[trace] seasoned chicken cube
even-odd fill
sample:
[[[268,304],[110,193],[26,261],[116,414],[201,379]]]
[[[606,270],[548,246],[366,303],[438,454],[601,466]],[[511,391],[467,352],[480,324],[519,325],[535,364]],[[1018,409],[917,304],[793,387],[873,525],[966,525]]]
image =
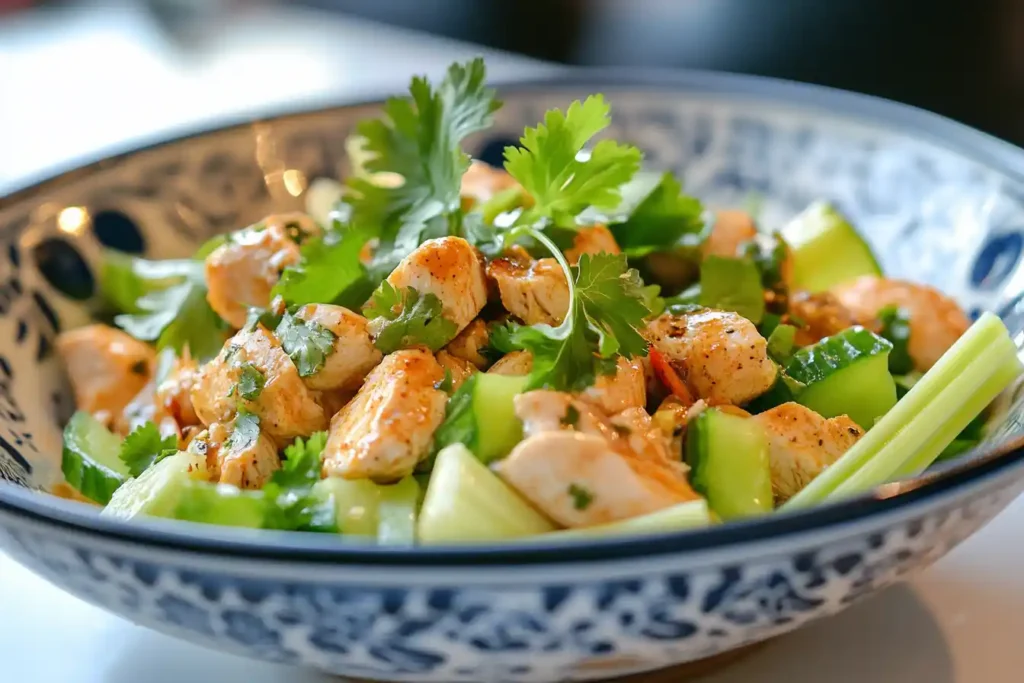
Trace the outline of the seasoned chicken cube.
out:
[[[810,345],[824,338],[840,332],[858,323],[852,313],[833,295],[827,292],[814,293],[802,292],[792,292],[789,298],[789,315],[796,317],[801,324],[797,328],[795,343],[800,346]]]
[[[55,345],[66,369],[78,409],[92,413],[100,413],[107,423],[118,417],[129,403],[150,382],[155,364],[155,351],[148,345],[115,328],[99,323],[63,332],[57,337]]]
[[[194,436],[188,447],[188,451],[205,456],[210,480],[220,483],[230,484],[243,489],[260,489],[281,466],[277,449],[273,441],[261,432],[255,439],[244,439],[234,433],[234,425],[226,425],[219,423],[212,423],[209,428]]]
[[[776,369],[768,357],[766,340],[759,334],[754,324],[736,313],[705,309],[696,312],[682,315],[664,314],[649,323],[647,330],[652,345],[666,357],[694,395],[712,405],[744,403],[768,390],[775,381]]]
[[[294,314],[296,318],[308,322],[316,323],[334,335],[333,352],[326,356],[323,367],[314,374],[303,378],[307,387],[315,390],[358,389],[367,373],[381,361],[383,354],[374,346],[367,327],[367,321],[364,317],[341,306],[322,304],[310,304],[300,307]]]
[[[520,187],[519,183],[502,168],[495,168],[482,161],[474,160],[467,171],[463,174],[461,182],[461,195],[470,199],[471,204],[484,203],[498,193],[508,189]]]
[[[125,407],[121,413],[113,418],[112,430],[119,434],[126,435],[136,428],[148,422],[152,422],[157,425],[159,431],[162,436],[174,436],[179,439],[181,435],[181,426],[170,413],[166,410],[157,398],[157,387],[154,381],[150,381],[140,391]]]
[[[487,289],[482,256],[468,241],[457,237],[444,237],[426,241],[405,257],[386,280],[397,289],[412,288],[423,294],[432,293],[440,299],[444,316],[455,324],[460,332],[472,322],[487,302]]]
[[[545,323],[551,325],[558,325],[567,313],[569,304],[569,290],[564,273],[554,258],[531,260],[516,255],[492,260],[487,267],[487,275],[496,283],[502,304],[509,312],[527,324]]]
[[[382,482],[394,481],[411,473],[418,462],[428,454],[433,434],[444,418],[447,394],[435,387],[444,377],[443,370],[429,350],[422,348],[413,348],[389,354],[368,376],[365,383],[356,395],[331,421],[329,437],[323,454],[325,475],[352,479],[368,478]]]
[[[254,330],[243,329],[227,341],[221,353],[201,368],[191,390],[192,404],[199,419],[208,426],[216,422],[226,423],[234,417],[239,406],[243,405],[259,416],[261,429],[281,448],[300,436],[305,436],[327,427],[327,421],[314,393],[302,381],[295,366],[276,338],[260,324]],[[246,382],[240,385],[244,375]]]
[[[748,213],[740,210],[721,210],[716,213],[715,222],[710,233],[701,248],[702,254],[705,258],[709,256],[732,257],[737,256],[739,248],[743,243],[754,239],[758,233],[754,220]]]
[[[792,497],[850,448],[863,435],[863,430],[846,415],[827,419],[800,404],[789,402],[752,417],[763,426],[768,436],[772,487],[777,500],[782,501]]]
[[[486,369],[490,364],[489,360],[482,351],[488,346],[490,334],[487,323],[478,318],[472,322],[450,342],[446,345],[445,350],[453,356],[468,361],[481,370]]]
[[[581,228],[575,234],[572,247],[564,252],[569,263],[575,265],[583,254],[595,255],[599,253],[620,254],[621,250],[611,232],[606,226],[599,224]]]
[[[616,373],[609,375],[598,375],[594,384],[579,394],[582,398],[595,404],[607,414],[614,414],[632,407],[642,407],[646,405],[646,382],[641,358],[628,359],[624,357],[618,357]]]
[[[186,353],[183,357],[176,358],[171,370],[156,388],[156,401],[164,413],[173,417],[177,424],[182,428],[201,423],[192,405],[191,390],[199,371],[197,362]]]
[[[527,375],[531,372],[533,359],[531,354],[527,351],[514,351],[507,354],[501,358],[490,367],[487,372],[489,373],[510,376],[523,376]]]
[[[618,521],[646,514],[697,498],[682,474],[648,461],[640,461],[612,448],[602,436],[571,431],[552,431],[530,436],[516,446],[508,457],[498,462],[494,467],[499,476],[548,517],[567,527],[583,527]]]
[[[458,389],[470,376],[478,371],[477,367],[468,361],[454,356],[446,351],[442,350],[436,354],[436,359],[444,371],[451,375],[453,389]]]
[[[905,309],[909,315],[910,336],[908,346],[909,353],[916,369],[923,372],[931,368],[938,360],[970,326],[970,320],[954,300],[935,289],[927,285],[868,275],[832,288],[832,292],[863,326],[872,327],[880,310],[888,306],[895,306]]]
[[[298,263],[300,256],[299,248],[290,236],[286,225],[274,222],[262,228],[262,224],[236,232],[231,239],[212,252],[205,261],[205,278],[208,289],[207,299],[212,309],[222,318],[236,328],[241,328],[245,323],[249,307],[266,307],[270,301],[271,290],[278,280],[283,269],[287,266]]]

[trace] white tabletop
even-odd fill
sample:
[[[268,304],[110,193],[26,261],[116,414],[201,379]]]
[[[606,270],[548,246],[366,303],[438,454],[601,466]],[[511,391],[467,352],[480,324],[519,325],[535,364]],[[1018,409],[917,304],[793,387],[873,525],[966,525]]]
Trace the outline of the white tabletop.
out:
[[[0,191],[20,178],[130,140],[232,114],[254,112],[262,105],[354,96],[383,82],[401,87],[411,71],[438,73],[449,61],[482,52],[477,48],[344,20],[327,21],[301,12],[253,13],[205,41],[200,56],[184,61],[137,12],[111,12],[107,1],[103,14],[81,8],[70,15],[32,18],[0,26]],[[1020,541],[1024,512],[1023,498],[961,547],[908,584],[890,590],[827,621],[782,638],[705,681],[712,683],[782,682],[791,683],[1017,683],[1024,679],[1024,570],[1024,545]],[[148,631],[65,594],[0,555],[0,680],[24,683],[137,683],[219,682],[304,683],[334,679],[216,653]],[[510,77],[546,68],[529,61],[488,53],[491,72]]]

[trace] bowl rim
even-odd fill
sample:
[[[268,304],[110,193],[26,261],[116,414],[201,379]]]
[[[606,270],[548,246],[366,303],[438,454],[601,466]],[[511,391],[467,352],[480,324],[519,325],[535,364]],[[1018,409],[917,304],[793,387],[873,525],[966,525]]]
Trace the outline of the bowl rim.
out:
[[[957,459],[909,479],[846,500],[706,528],[648,535],[597,539],[568,543],[556,540],[452,546],[393,547],[339,543],[337,536],[267,531],[251,536],[229,528],[176,522],[126,522],[99,516],[94,507],[49,496],[0,480],[0,512],[133,543],[225,555],[367,565],[447,566],[561,564],[702,551],[849,525],[886,513],[923,504],[985,483],[1024,465],[1024,435],[995,444],[986,444]],[[494,82],[500,94],[552,90],[597,88],[602,90],[647,89],[654,93],[686,93],[763,101],[793,109],[826,113],[832,118],[876,125],[950,151],[1024,184],[1024,149],[932,112],[872,96],[821,86],[759,76],[687,70],[569,68],[536,78]],[[316,103],[295,109],[207,125],[193,131],[140,144],[90,161],[80,160],[42,180],[30,180],[0,198],[0,210],[90,174],[139,153],[230,130],[337,110],[380,106],[381,98],[348,102]]]

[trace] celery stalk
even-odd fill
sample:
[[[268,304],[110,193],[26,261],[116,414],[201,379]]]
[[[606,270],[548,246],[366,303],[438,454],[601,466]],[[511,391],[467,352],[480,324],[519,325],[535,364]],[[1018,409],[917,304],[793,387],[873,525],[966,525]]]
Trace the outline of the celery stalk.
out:
[[[973,395],[996,370],[1003,358],[999,349],[1008,343],[1012,346],[1008,332],[1000,319],[991,313],[984,313],[966,332],[889,412],[885,415],[847,452],[800,492],[784,504],[783,509],[798,509],[821,502],[852,477],[902,432],[914,432],[915,438],[904,443],[906,458],[911,457],[958,408],[963,408]],[[929,430],[926,422],[912,431],[909,427],[918,415],[927,409],[944,390],[955,382],[955,391],[948,394],[948,401],[957,402],[945,418],[935,424],[935,430]],[[999,361],[993,362],[991,352],[999,353]],[[891,474],[904,463],[900,460]],[[973,374],[966,373],[971,365]],[[987,366],[991,369],[987,371],[980,369]],[[941,413],[943,406],[935,411]],[[928,430],[922,435],[920,430]]]
[[[705,500],[701,499],[683,503],[648,514],[616,522],[574,529],[554,531],[530,537],[522,540],[538,540],[553,539],[564,540],[590,539],[597,537],[624,535],[639,535],[703,527],[712,524],[711,513]]]

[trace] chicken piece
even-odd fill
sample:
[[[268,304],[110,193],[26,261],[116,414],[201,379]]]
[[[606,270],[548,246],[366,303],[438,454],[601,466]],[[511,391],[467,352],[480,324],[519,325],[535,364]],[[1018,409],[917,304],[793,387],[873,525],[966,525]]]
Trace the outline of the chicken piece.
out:
[[[157,387],[154,381],[150,381],[140,391],[125,407],[121,414],[115,416],[112,427],[117,434],[125,435],[148,422],[156,424],[162,437],[174,436],[180,440],[182,427],[171,413],[166,410],[158,398]]]
[[[607,414],[614,414],[632,407],[642,407],[646,405],[646,384],[643,365],[640,358],[628,359],[620,356],[617,360],[617,369],[613,375],[598,375],[594,384],[580,393],[580,397],[594,404]]]
[[[491,260],[487,267],[487,274],[496,284],[502,304],[509,312],[527,324],[545,323],[551,325],[557,325],[564,319],[569,307],[569,290],[564,273],[556,260],[552,258],[544,258],[537,260],[528,260],[519,255]]]
[[[475,159],[461,178],[461,195],[470,199],[471,205],[486,202],[496,194],[508,189],[521,187],[517,181],[502,168],[495,168],[484,162]]]
[[[604,225],[597,224],[588,227],[580,228],[575,234],[572,247],[564,251],[566,259],[573,265],[577,264],[583,254],[595,255],[599,253],[620,254],[621,250],[610,230]]]
[[[261,432],[255,439],[247,440],[237,437],[232,438],[235,427],[214,422],[205,430],[196,435],[189,444],[188,451],[207,457],[206,461],[210,480],[244,489],[260,489],[281,466],[279,455],[273,441]]]
[[[318,324],[334,335],[333,350],[326,358],[323,367],[312,375],[302,378],[307,387],[314,390],[358,389],[367,373],[381,361],[383,354],[374,346],[367,327],[368,323],[364,317],[341,306],[322,304],[309,304],[299,308],[294,315],[301,320]]]
[[[132,399],[149,383],[154,370],[156,354],[153,348],[118,329],[103,324],[93,324],[61,333],[56,340],[56,348],[64,363],[75,398],[77,408],[94,414],[102,413],[108,422],[119,416]]]
[[[317,400],[324,412],[325,416],[329,419],[339,412],[345,405],[355,397],[357,390],[353,389],[340,389],[318,392]]]
[[[468,361],[482,371],[490,365],[489,359],[483,354],[483,350],[488,346],[490,334],[487,323],[477,318],[466,327],[460,334],[447,344],[445,350],[453,356]]]
[[[235,415],[239,405],[243,405],[259,416],[261,430],[282,448],[299,436],[305,436],[327,427],[327,420],[314,394],[302,381],[295,366],[276,338],[260,324],[254,329],[240,331],[227,341],[222,352],[200,368],[191,390],[192,404],[199,419],[206,425],[229,422]],[[248,397],[242,396],[239,382],[244,370],[249,376],[262,377],[263,387]]]
[[[514,351],[507,354],[501,358],[490,367],[487,372],[489,373],[510,376],[523,376],[527,375],[531,372],[533,360],[529,351]]]
[[[393,481],[411,473],[416,465],[429,451],[433,433],[444,419],[447,395],[435,387],[445,376],[441,366],[427,348],[414,348],[391,353],[369,374],[364,385],[355,396],[331,421],[330,432],[323,456],[325,475],[350,479],[368,478],[381,482]]]
[[[459,333],[474,320],[487,302],[487,288],[482,255],[468,242],[459,237],[444,237],[426,241],[405,257],[386,280],[395,288],[411,287],[422,294],[431,293],[440,298],[444,316],[455,324]]]
[[[790,295],[788,308],[790,316],[797,318],[802,324],[797,327],[795,342],[798,346],[810,345],[824,338],[840,332],[858,323],[852,314],[835,296],[827,292],[822,292],[813,294],[806,292],[795,292]]]
[[[199,424],[200,421],[193,407],[191,397],[191,389],[198,376],[198,364],[187,353],[182,357],[176,358],[173,366],[167,376],[156,388],[156,401],[166,415],[172,416],[180,428]]]
[[[716,213],[715,222],[710,233],[701,248],[702,256],[736,257],[739,248],[743,243],[754,239],[758,233],[756,225],[752,217],[746,212],[739,210],[721,210]]]
[[[970,326],[970,320],[954,300],[928,285],[872,276],[862,276],[854,280],[834,287],[831,291],[863,326],[873,327],[878,313],[882,308],[894,305],[906,310],[910,318],[910,334],[908,350],[917,370],[924,372],[931,368],[938,360]]]
[[[762,424],[768,437],[772,487],[776,500],[781,502],[793,496],[836,460],[863,435],[863,430],[845,415],[827,419],[800,404],[789,402],[757,415],[752,418]]]
[[[300,259],[299,246],[291,239],[287,227],[280,223],[271,223],[264,227],[258,225],[234,233],[230,240],[213,251],[205,260],[205,279],[208,287],[207,300],[213,310],[223,319],[236,328],[241,328],[245,323],[249,307],[266,307],[270,302],[271,291],[286,266],[296,264]]]
[[[664,314],[649,323],[647,330],[652,345],[667,358],[673,368],[677,370],[695,398],[703,399],[710,405],[741,404],[767,391],[775,381],[776,369],[768,357],[766,340],[759,334],[754,324],[736,313],[704,309],[696,312],[682,315]]]
[[[446,351],[442,350],[436,354],[436,359],[444,371],[451,375],[453,389],[457,389],[471,376],[478,371],[477,367],[468,361],[454,356]]]

